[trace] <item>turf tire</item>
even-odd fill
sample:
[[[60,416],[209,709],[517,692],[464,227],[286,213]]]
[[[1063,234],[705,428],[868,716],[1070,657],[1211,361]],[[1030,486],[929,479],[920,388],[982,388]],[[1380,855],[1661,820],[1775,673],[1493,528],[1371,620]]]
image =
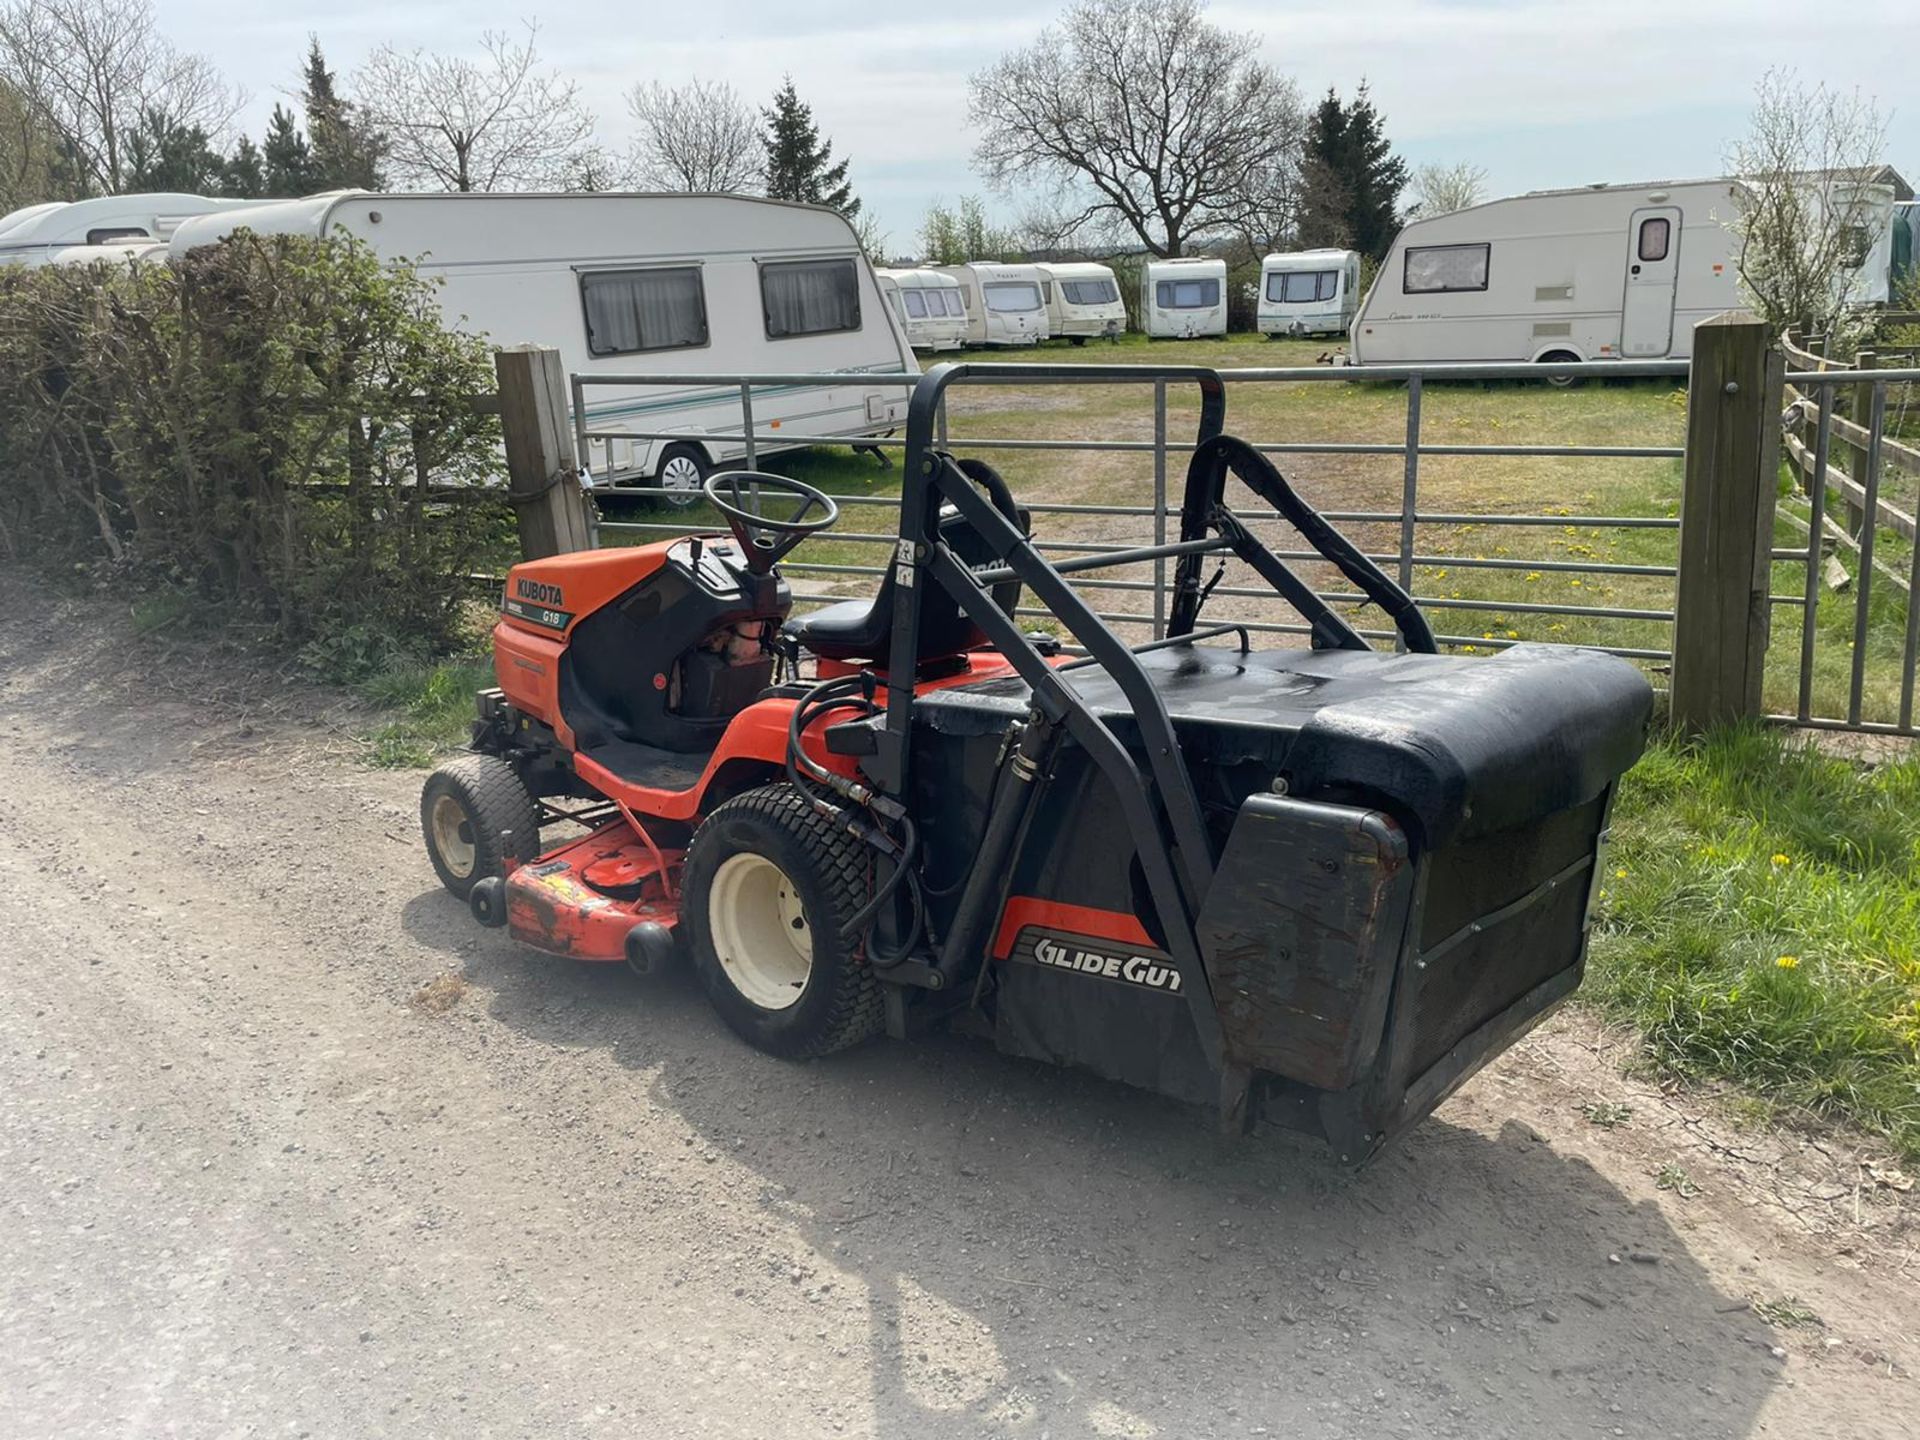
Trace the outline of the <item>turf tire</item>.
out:
[[[516,848],[523,856],[537,852],[539,824],[536,803],[513,767],[497,756],[467,753],[441,766],[426,780],[421,799],[421,824],[428,855],[444,887],[459,899],[466,900],[477,880],[504,874],[505,865],[500,843],[501,832],[511,830]],[[435,811],[446,802],[457,808],[472,850],[471,861],[462,873],[459,855],[445,855],[436,839]]]
[[[695,967],[713,1005],[730,1028],[756,1048],[787,1059],[812,1058],[851,1047],[878,1033],[883,1027],[882,993],[858,941],[841,937],[840,930],[872,894],[870,850],[818,812],[791,784],[774,784],[742,794],[716,808],[698,827],[688,851],[682,877],[681,915]],[[774,862],[794,886],[806,918],[812,946],[811,966],[799,999],[785,1009],[771,1010],[753,1002],[738,989],[719,960],[709,919],[714,877],[723,863],[745,851]]]

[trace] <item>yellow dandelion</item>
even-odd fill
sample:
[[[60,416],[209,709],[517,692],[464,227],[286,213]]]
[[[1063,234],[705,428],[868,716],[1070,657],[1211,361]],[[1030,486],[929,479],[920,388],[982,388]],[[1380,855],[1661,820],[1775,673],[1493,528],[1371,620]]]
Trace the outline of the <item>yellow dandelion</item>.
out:
[[[1771,864],[1776,867],[1784,867],[1789,866],[1793,863],[1791,857],[1784,853],[1776,852],[1771,857]]]
[[[1537,582],[1541,577],[1540,572],[1529,572],[1524,577],[1526,582]]]
[[[1777,968],[1786,969],[1793,969],[1798,967],[1800,963],[1799,958],[1794,955],[1788,954],[1777,956],[1775,963]]]
[[[1614,873],[1615,879],[1623,879],[1627,878],[1628,873],[1625,868],[1617,868]]]
[[[1507,639],[1519,639],[1519,632],[1513,629],[1509,629],[1505,632]]]
[[[1570,586],[1577,588],[1582,587],[1583,581],[1577,578],[1570,580]]]

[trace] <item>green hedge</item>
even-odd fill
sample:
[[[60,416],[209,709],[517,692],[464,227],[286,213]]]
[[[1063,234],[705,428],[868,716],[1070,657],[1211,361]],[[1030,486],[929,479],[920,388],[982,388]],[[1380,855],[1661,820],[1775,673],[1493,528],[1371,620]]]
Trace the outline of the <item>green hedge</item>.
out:
[[[499,546],[509,523],[500,490],[487,483],[499,469],[497,421],[474,416],[468,399],[495,386],[485,344],[443,328],[431,284],[404,267],[390,269],[356,243],[242,233],[166,264],[0,269],[0,556],[137,593],[175,592],[224,624],[300,646],[351,632],[417,651],[445,646],[458,633],[467,575]]]

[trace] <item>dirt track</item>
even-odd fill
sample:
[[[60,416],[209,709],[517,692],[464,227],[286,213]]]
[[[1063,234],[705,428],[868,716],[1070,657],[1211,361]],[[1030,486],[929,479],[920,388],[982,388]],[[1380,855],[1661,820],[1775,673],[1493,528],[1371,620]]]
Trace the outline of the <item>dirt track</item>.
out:
[[[647,981],[543,961],[476,927],[435,885],[416,837],[417,776],[355,769],[333,732],[149,689],[141,656],[93,611],[49,607],[0,580],[0,1431],[11,1435],[910,1436],[1909,1436],[1920,1404],[1912,1215],[1893,1192],[1866,1186],[1842,1136],[1811,1141],[1729,1130],[1702,1100],[1619,1078],[1616,1053],[1587,1021],[1565,1019],[1493,1069],[1372,1170],[1352,1177],[1304,1142],[1220,1140],[1195,1114],[1088,1079],[1010,1062],[966,1041],[885,1044],[798,1069],[747,1051],[722,1030],[684,974]],[[1790,1294],[1825,1323],[1776,1330],[1742,1306]],[[1627,1100],[1634,1118],[1611,1131],[1587,1123],[1582,1104]],[[1656,1192],[1652,1171],[1680,1161],[1705,1194]]]

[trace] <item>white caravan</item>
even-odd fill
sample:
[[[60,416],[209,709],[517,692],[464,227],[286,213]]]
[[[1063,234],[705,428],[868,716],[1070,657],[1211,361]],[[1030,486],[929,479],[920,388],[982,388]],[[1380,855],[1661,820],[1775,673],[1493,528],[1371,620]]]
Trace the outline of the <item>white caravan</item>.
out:
[[[107,258],[112,252],[99,247],[164,243],[186,219],[214,212],[244,208],[259,201],[223,199],[180,193],[106,196],[75,202],[52,202],[23,208],[0,218],[0,262],[35,266],[51,263],[73,248],[92,249],[98,253],[79,258]]]
[[[1089,337],[1117,338],[1126,328],[1126,311],[1113,270],[1106,266],[1089,262],[1038,263],[1042,278],[1042,296],[1047,308],[1051,336],[1068,338],[1074,345],[1084,345]]]
[[[1858,169],[1815,172],[1807,177],[1815,210],[1822,215],[1834,214],[1841,222],[1849,253],[1843,300],[1853,306],[1886,306],[1896,300],[1894,275],[1898,266],[1900,206],[1914,198],[1911,189],[1890,165]]]
[[[1314,249],[1296,252],[1271,254],[1263,257],[1255,327],[1268,336],[1347,333],[1359,302],[1360,257],[1353,250]]]
[[[776,386],[755,389],[752,399],[758,455],[789,449],[779,431],[858,440],[890,432],[904,423],[908,394],[901,386],[863,383],[863,374],[915,372],[911,350],[846,219],[823,207],[743,197],[673,194],[379,194],[349,192],[207,216],[182,224],[171,242],[175,254],[244,226],[260,232],[356,237],[384,259],[413,261],[422,275],[441,281],[439,300],[447,324],[503,346],[530,343],[557,348],[570,374],[836,373],[846,380],[824,387]],[[683,386],[587,386],[584,418],[591,454],[581,457],[597,485],[655,484],[688,502],[706,474],[743,458],[745,443],[712,437],[743,434],[739,386],[718,382]],[[623,431],[665,432],[669,439],[616,438]]]
[[[881,294],[893,308],[913,350],[936,351],[961,348],[967,338],[967,314],[961,298],[959,282],[951,276],[932,269],[881,269],[874,270]]]
[[[1534,192],[1408,223],[1395,239],[1353,324],[1350,350],[1355,363],[1586,361],[1689,357],[1694,324],[1738,305],[1734,238],[1727,226],[1739,201],[1736,181],[1716,180]]]
[[[1216,256],[1149,260],[1142,267],[1141,327],[1149,338],[1224,336],[1227,332],[1226,263]]]
[[[1049,338],[1050,330],[1042,287],[1043,274],[1036,265],[986,262],[972,262],[934,268],[958,281],[968,321],[967,340],[972,345],[1005,346],[1032,345]]]

